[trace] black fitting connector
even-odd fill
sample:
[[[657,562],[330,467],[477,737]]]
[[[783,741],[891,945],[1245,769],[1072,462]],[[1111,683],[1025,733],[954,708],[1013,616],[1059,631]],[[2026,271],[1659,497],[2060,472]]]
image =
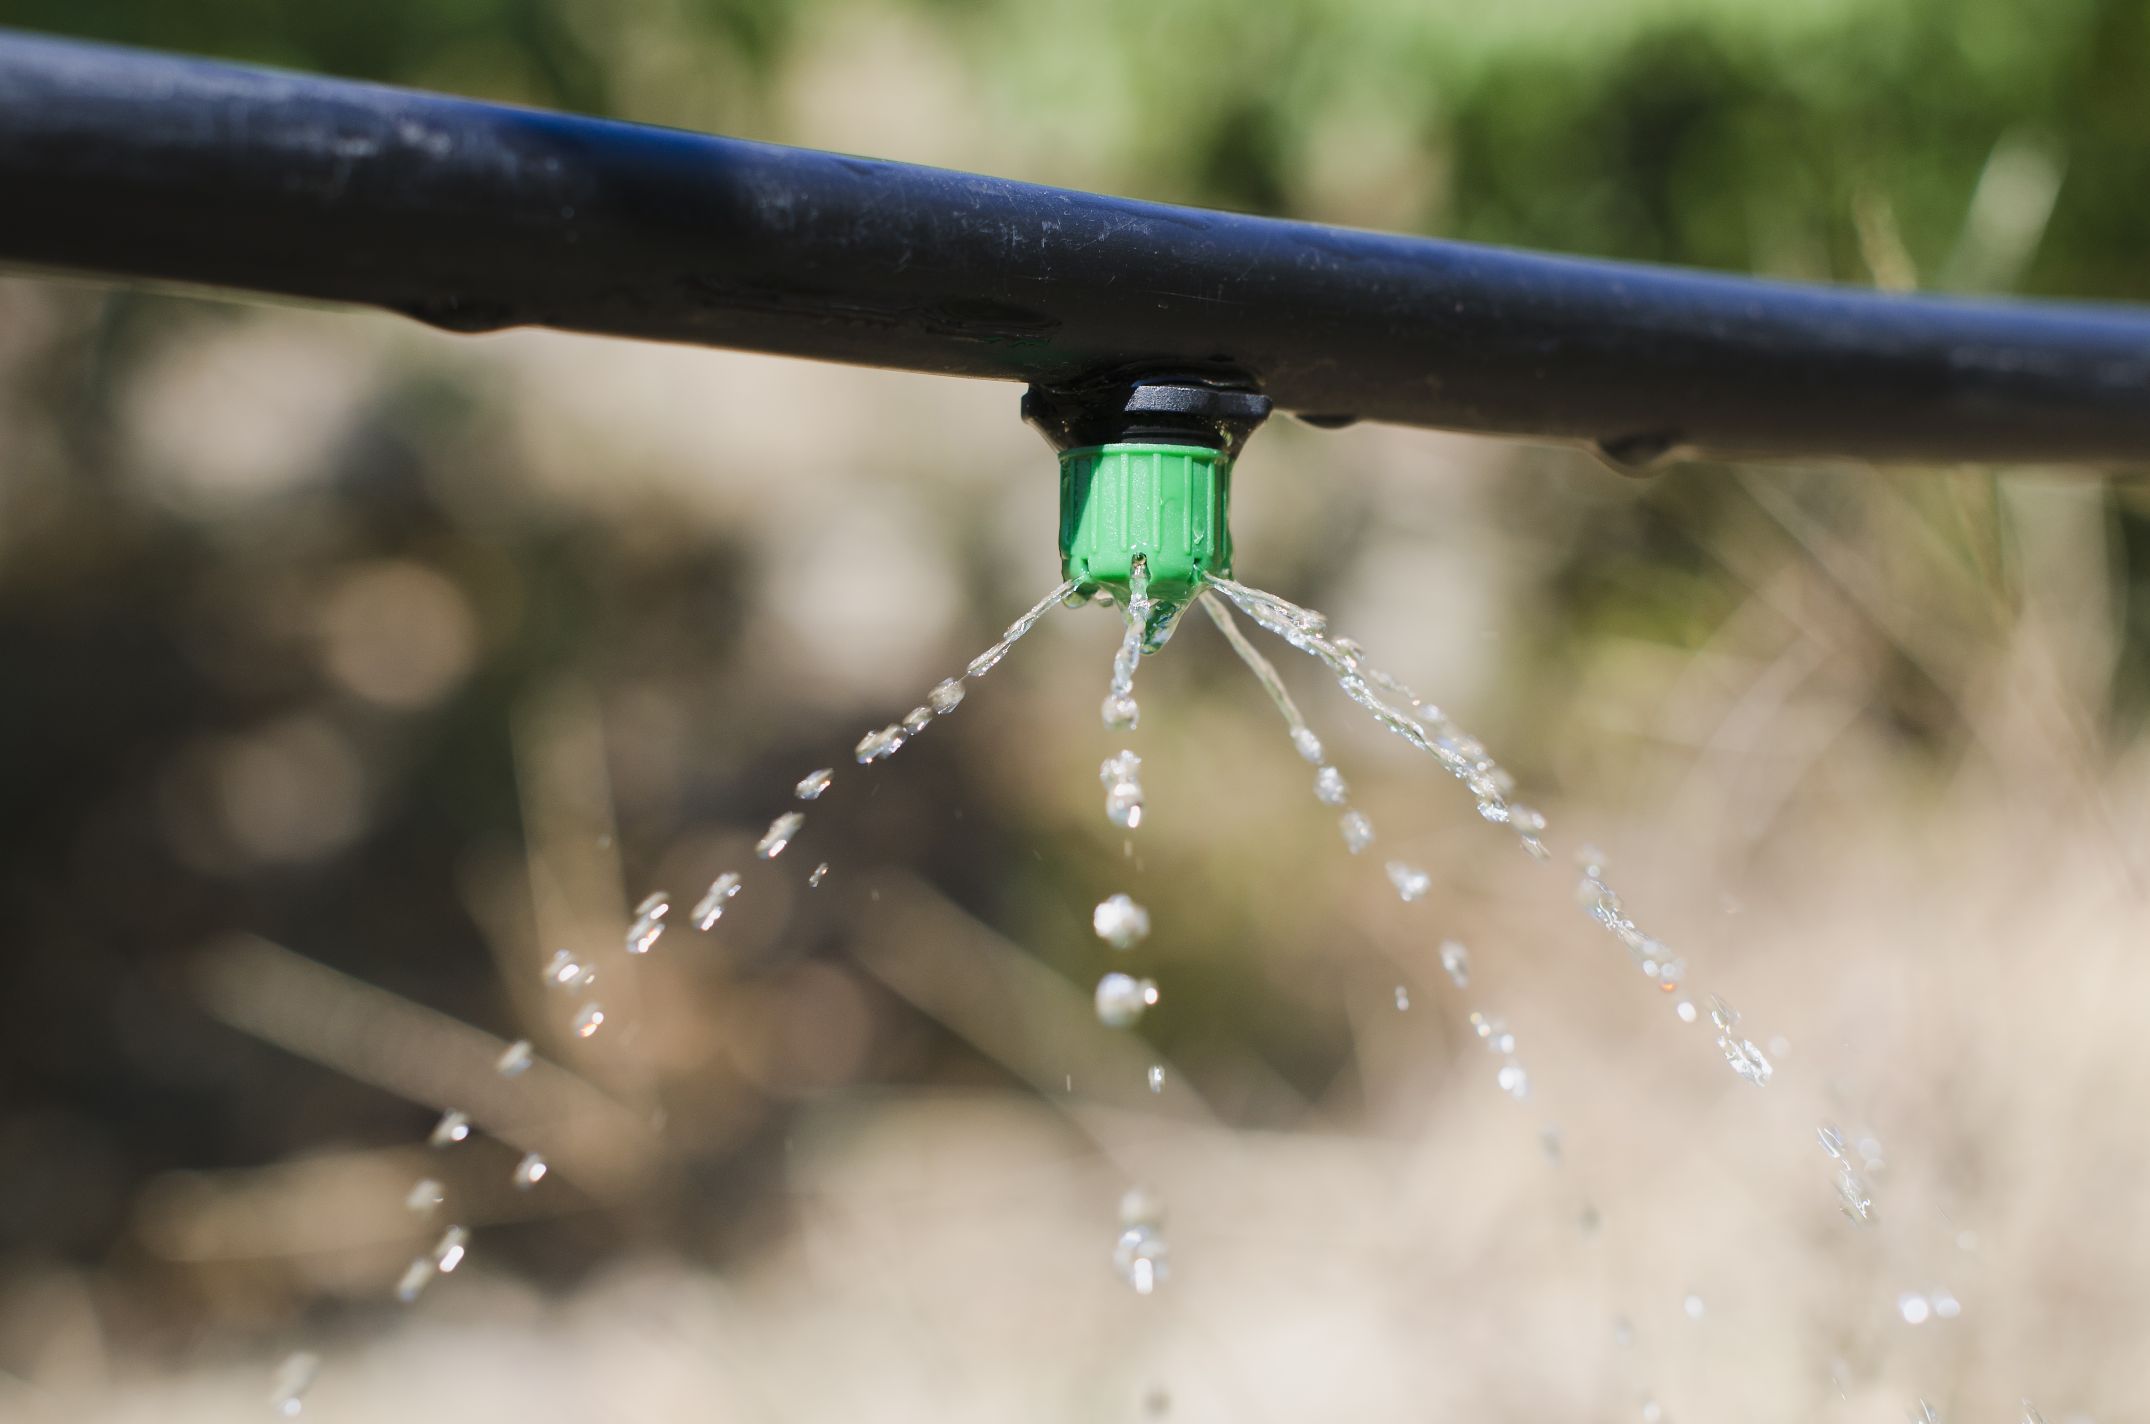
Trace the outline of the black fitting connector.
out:
[[[1196,377],[1121,377],[1069,387],[1029,386],[1022,399],[1021,414],[1059,451],[1115,444],[1138,443],[1198,446],[1221,451],[1227,458],[1236,458],[1249,435],[1270,415],[1270,398],[1252,390]]]

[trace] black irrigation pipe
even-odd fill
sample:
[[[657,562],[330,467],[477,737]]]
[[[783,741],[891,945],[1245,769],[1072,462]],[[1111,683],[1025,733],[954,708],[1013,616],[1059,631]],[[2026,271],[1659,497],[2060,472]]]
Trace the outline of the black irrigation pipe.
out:
[[[1938,460],[2150,462],[2150,309],[1902,296],[1533,254],[1147,203],[964,174],[74,42],[0,33],[0,263],[372,305],[463,333],[532,325],[1063,387],[1105,375],[1196,377],[1252,385],[1294,414],[1594,442],[1630,462],[1672,451]]]

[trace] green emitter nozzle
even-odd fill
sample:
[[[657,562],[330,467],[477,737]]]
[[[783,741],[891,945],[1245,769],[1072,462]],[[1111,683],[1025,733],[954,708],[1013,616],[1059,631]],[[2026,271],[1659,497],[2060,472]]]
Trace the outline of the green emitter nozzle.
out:
[[[1150,598],[1181,606],[1194,596],[1205,573],[1230,574],[1231,549],[1228,522],[1231,458],[1221,451],[1198,446],[1118,442],[1061,452],[1059,544],[1064,575],[1085,589],[1106,588],[1125,604],[1135,558],[1146,560]]]

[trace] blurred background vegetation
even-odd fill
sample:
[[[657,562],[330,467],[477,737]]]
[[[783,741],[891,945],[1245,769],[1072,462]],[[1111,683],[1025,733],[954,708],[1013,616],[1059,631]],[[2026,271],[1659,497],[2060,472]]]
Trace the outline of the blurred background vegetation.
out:
[[[1809,1083],[1839,1114],[1901,1125],[1944,1170],[1901,1186],[1905,1221],[1992,1204],[2025,1154],[2048,1174],[2014,1186],[2022,1259],[1983,1267],[1997,1307],[1904,1363],[1886,1319],[1750,1292],[1750,1333],[1619,1365],[1607,1319],[1663,1310],[1761,1222],[1820,1207],[1774,1270],[1889,1301],[1926,1239],[1896,1238],[1888,1270],[1823,1241],[1827,1185],[1778,1174],[1731,1218],[1684,1142],[1740,1120],[1705,1044],[1659,1049],[1669,1021],[1608,967],[1566,888],[1468,824],[1467,804],[1301,678],[1392,852],[1436,869],[1429,903],[1397,907],[1373,866],[1343,858],[1256,690],[1198,626],[1142,672],[1152,815],[1131,858],[1094,804],[1109,618],[1059,613],[950,719],[871,774],[848,764],[857,734],[895,718],[1053,582],[1051,461],[1002,388],[528,333],[459,340],[392,321],[7,277],[0,299],[0,923],[14,1004],[0,1053],[0,1404],[24,1417],[215,1417],[261,1359],[308,1342],[374,1362],[323,1417],[659,1417],[729,1399],[742,1417],[1128,1417],[1165,1386],[1187,1417],[1260,1417],[1200,1342],[1236,1321],[1321,1388],[1275,1417],[1382,1417],[1432,1401],[1544,1417],[1649,1390],[1695,1406],[1847,1397],[1892,1420],[1911,1386],[2013,1398],[2027,1358],[2087,1407],[2141,1406],[2145,1386],[2112,1370],[2146,1304],[2110,1282],[2145,1244],[2070,1193],[2109,1136],[2037,1137],[2081,1083],[2140,1080],[2142,1050],[2098,1036],[2141,912],[2129,847],[2150,656],[2149,505],[2120,472],[1683,467],[1638,485],[1565,451],[1382,430],[1264,432],[1241,467],[1241,575],[1317,607],[1483,735],[1559,816],[1605,841],[1697,965],[1836,1055]],[[1878,286],[2150,300],[2150,5],[2138,0],[1623,0],[950,3],[946,0],[375,0],[374,4],[0,0],[0,23],[1191,203],[1574,252]],[[710,942],[677,925],[646,965],[605,961],[609,1031],[579,1044],[536,969],[557,945],[610,953],[634,901],[736,867],[803,771],[835,763],[838,788]],[[1176,1179],[1184,1277],[1206,1251],[1215,1313],[1131,1336],[1103,1258],[1118,1188],[1135,1174]],[[1530,1186],[1551,1107],[1507,1117],[1427,955],[1449,933],[1481,953],[1474,995],[1504,996],[1578,1164],[1599,1138],[1595,1185]],[[1087,906],[1121,887],[1151,905],[1164,1002],[1142,1031],[1173,1068],[1169,1095],[1140,1091],[1148,1051],[1094,1041]],[[479,1244],[423,1318],[485,1365],[417,1364],[387,1283],[434,1231],[400,1205],[420,1171],[442,1175]],[[2016,1043],[2023,955],[2083,1043],[2039,1096],[1961,1070]],[[637,1360],[619,1312],[742,1341],[711,1377]],[[1361,1240],[1345,1227],[1408,1143],[1428,1178]],[[1567,1191],[1632,1232],[1622,1255],[1582,1259]],[[522,1035],[560,1064],[506,1089],[486,1047]],[[482,1140],[447,1157],[418,1144],[445,1105],[472,1108]],[[2001,929],[2018,898],[2054,893],[2089,873],[2054,923]],[[507,1165],[538,1144],[561,1169],[535,1194],[506,1189]],[[1307,1264],[1310,1229],[1368,1270],[1335,1283]],[[918,1366],[976,1337],[1001,1365]],[[856,1368],[860,1398],[808,1363],[821,1351]],[[1929,984],[1946,918],[1956,989]],[[1395,1325],[1352,1315],[1371,1278]],[[1401,978],[1423,1007],[1375,1022]],[[1241,1201],[1254,1159],[1282,1201]]]

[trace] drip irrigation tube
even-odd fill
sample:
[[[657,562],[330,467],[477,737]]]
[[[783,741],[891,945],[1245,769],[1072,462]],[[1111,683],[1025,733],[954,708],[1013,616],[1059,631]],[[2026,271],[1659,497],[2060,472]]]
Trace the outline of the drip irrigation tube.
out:
[[[1544,255],[1141,202],[952,172],[68,41],[0,34],[0,263],[384,307],[460,333],[533,325],[1062,387],[1145,373],[1252,389],[1316,424],[1359,419],[1589,443],[1638,465],[1675,452],[1920,460],[2150,462],[2150,309],[1895,295]]]

